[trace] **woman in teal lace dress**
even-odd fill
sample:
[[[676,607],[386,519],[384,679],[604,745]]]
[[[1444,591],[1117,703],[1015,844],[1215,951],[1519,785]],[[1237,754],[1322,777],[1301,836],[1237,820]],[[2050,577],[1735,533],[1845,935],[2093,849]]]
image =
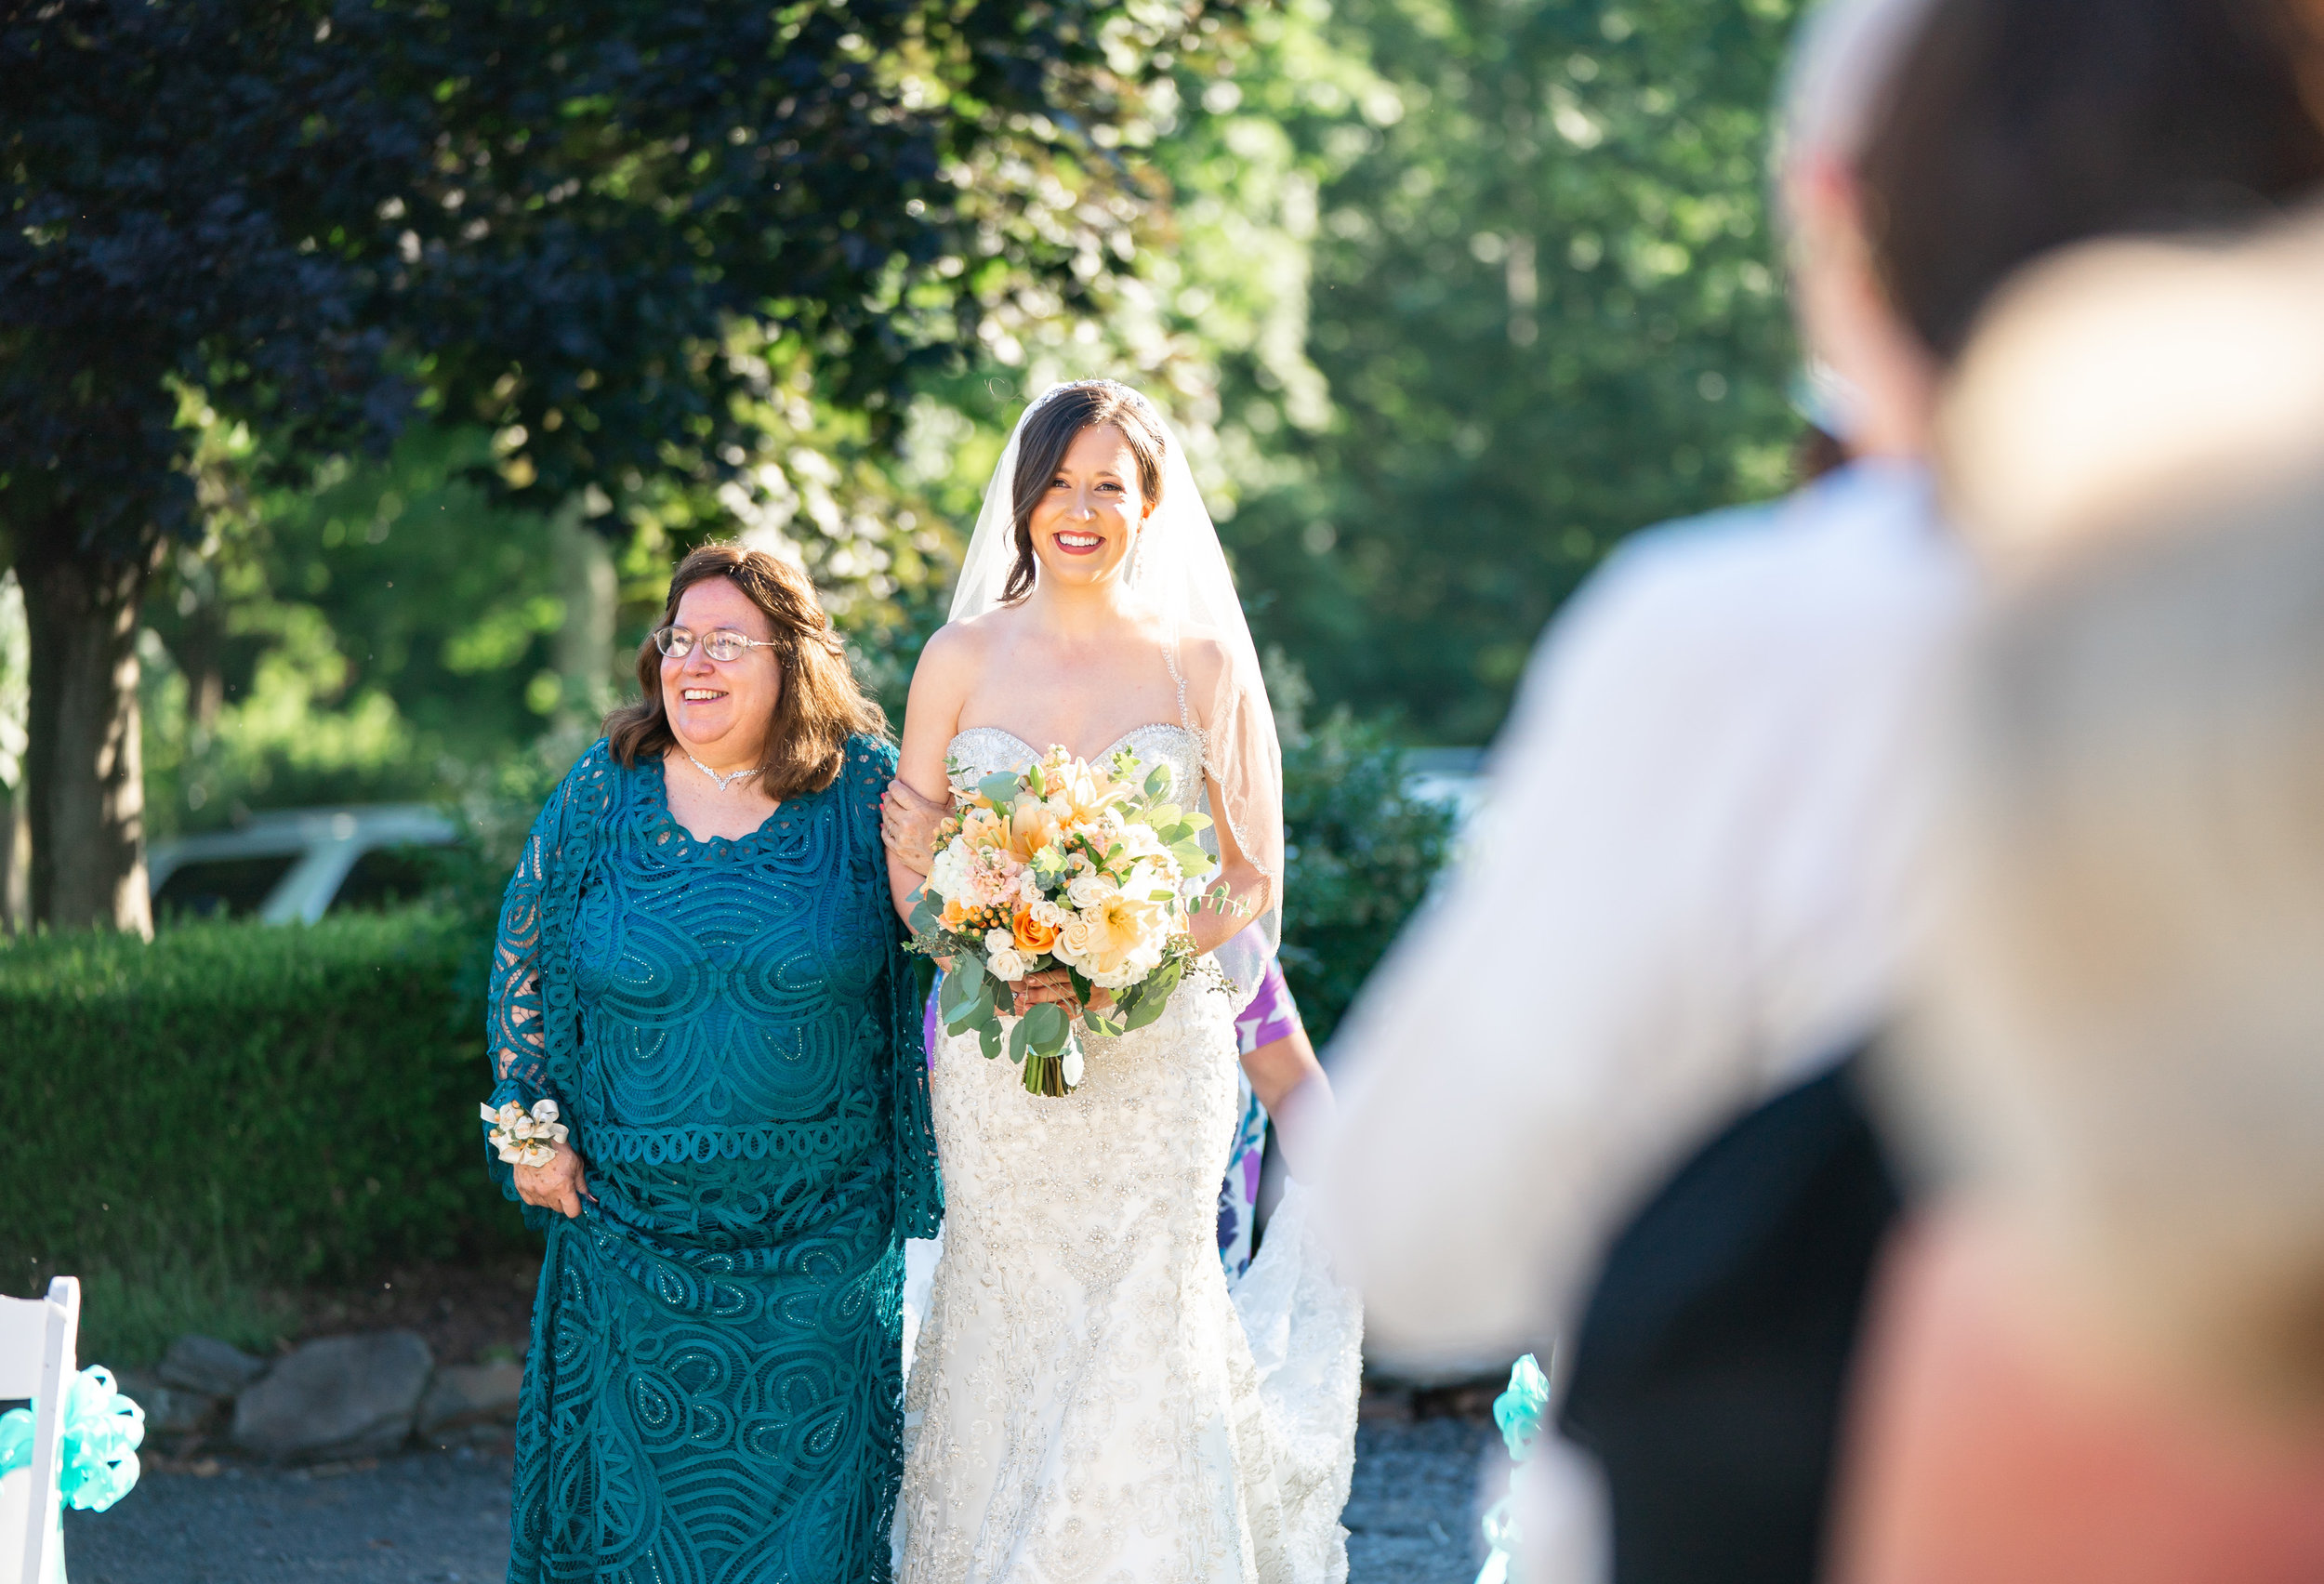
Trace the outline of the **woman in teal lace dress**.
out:
[[[805,576],[766,554],[715,546],[690,556],[674,575],[661,627],[639,656],[642,701],[618,712],[540,813],[503,905],[490,1008],[497,1104],[555,1099],[572,1137],[548,1166],[492,1166],[548,1239],[517,1428],[511,1584],[838,1584],[886,1578],[900,1437],[899,1305],[904,1237],[931,1234],[940,1210],[916,996],[889,902],[878,804],[894,760]]]

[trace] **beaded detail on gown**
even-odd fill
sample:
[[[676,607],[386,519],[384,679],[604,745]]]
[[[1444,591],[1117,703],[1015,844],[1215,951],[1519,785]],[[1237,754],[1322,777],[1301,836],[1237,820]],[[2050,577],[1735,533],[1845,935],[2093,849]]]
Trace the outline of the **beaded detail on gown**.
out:
[[[786,800],[753,835],[697,841],[669,818],[659,761],[623,770],[601,744],[574,768],[537,822],[504,905],[491,999],[497,1102],[556,1097],[594,1195],[578,1220],[527,1210],[548,1235],[517,1431],[509,1580],[530,1584],[854,1584],[890,1577],[889,1531],[899,1463],[902,1238],[933,1231],[937,1207],[916,995],[889,896],[876,802],[893,768],[892,748],[857,737],[831,787]]]
[[[1206,980],[1188,979],[1157,1023],[1117,1039],[1088,1038],[1084,1083],[1063,1100],[1028,1096],[1008,1059],[985,1060],[973,1037],[943,1039],[932,1063],[933,1121],[945,1183],[945,1238],[906,1391],[905,1471],[899,1512],[905,1584],[1339,1584],[1346,1576],[1345,1532],[1339,1524],[1352,1469],[1361,1321],[1353,1293],[1332,1280],[1294,1186],[1232,1298],[1216,1245],[1216,1198],[1240,1115],[1237,1042],[1228,996]],[[1116,745],[1174,770],[1182,786],[1201,785],[1201,737],[1184,726],[1139,727]],[[982,774],[1023,765],[1035,751],[1008,733],[984,727],[953,739],[955,763]]]

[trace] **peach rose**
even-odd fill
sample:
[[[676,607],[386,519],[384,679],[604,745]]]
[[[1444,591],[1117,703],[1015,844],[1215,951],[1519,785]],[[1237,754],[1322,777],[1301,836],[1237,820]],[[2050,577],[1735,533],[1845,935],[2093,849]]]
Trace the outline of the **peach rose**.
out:
[[[1050,952],[1055,944],[1058,932],[1056,928],[1036,917],[1030,906],[1020,906],[1014,915],[1012,928],[1014,945],[1020,953],[1028,955]]]

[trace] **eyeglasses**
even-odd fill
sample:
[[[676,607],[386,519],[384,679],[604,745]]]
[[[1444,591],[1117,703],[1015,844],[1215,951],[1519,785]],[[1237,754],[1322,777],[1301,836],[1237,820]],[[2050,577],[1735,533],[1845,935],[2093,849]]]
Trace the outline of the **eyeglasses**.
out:
[[[656,630],[652,635],[656,647],[665,656],[682,659],[689,655],[698,640],[708,658],[716,662],[730,662],[739,658],[752,649],[776,647],[777,643],[768,640],[755,640],[733,629],[718,629],[700,637],[685,627],[668,626]]]

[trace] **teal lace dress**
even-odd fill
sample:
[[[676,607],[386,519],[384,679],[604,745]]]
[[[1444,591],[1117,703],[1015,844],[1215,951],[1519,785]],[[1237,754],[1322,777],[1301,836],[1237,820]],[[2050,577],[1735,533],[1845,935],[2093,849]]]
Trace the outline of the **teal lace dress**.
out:
[[[659,761],[624,770],[601,742],[574,768],[537,820],[503,905],[489,1014],[498,1103],[555,1098],[585,1163],[591,1200],[577,1220],[527,1208],[527,1221],[548,1234],[516,1440],[510,1584],[838,1584],[887,1578],[901,1432],[900,1307],[904,1238],[932,1235],[940,1208],[915,987],[889,897],[876,805],[894,763],[891,747],[858,737],[828,789],[786,800],[759,830],[741,839],[695,841],[669,817]]]

